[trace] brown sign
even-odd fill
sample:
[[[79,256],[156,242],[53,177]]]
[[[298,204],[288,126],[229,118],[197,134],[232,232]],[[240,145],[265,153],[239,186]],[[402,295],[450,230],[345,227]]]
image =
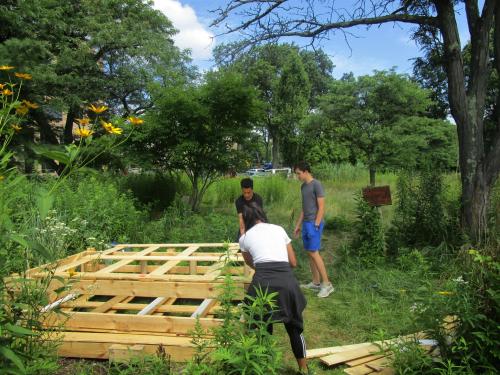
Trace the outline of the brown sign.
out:
[[[380,186],[378,187],[367,187],[362,190],[363,194],[363,198],[372,206],[376,206],[391,205],[392,203],[390,190],[390,186]]]

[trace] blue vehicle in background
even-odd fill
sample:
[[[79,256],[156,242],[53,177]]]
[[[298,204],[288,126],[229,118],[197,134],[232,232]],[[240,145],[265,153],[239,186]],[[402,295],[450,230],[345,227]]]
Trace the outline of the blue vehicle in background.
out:
[[[272,162],[264,162],[263,164],[263,168],[264,170],[268,170],[273,168],[273,166]]]

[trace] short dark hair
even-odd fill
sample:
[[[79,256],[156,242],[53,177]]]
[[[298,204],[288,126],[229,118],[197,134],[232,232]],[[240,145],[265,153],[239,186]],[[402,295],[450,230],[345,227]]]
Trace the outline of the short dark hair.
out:
[[[308,163],[304,161],[299,161],[301,162],[297,162],[294,166],[294,171],[298,169],[305,172],[306,171],[310,173],[311,173],[311,169],[309,163]]]
[[[250,178],[243,178],[240,183],[241,188],[252,188],[253,190],[253,180]]]
[[[267,217],[264,211],[255,201],[251,203],[243,206],[243,210],[242,214],[245,225],[245,230],[247,231],[255,225],[257,220],[266,223],[268,222]]]

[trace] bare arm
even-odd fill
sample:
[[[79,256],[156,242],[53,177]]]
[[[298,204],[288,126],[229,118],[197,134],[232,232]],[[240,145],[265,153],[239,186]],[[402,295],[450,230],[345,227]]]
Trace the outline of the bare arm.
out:
[[[302,209],[298,219],[294,232],[294,235],[296,238],[301,230],[301,228],[302,224],[304,215],[303,211]]]
[[[297,266],[297,262],[293,247],[292,246],[291,241],[287,246],[288,259],[291,267],[294,268]]]
[[[245,226],[242,213],[238,213],[239,221],[240,235],[242,235],[246,232],[245,227]]]
[[[325,197],[319,197],[317,198],[318,210],[316,215],[315,224],[318,227],[323,219],[324,215]]]
[[[250,253],[248,252],[242,251],[242,255],[246,264],[250,267],[250,268],[255,269],[255,267],[253,263],[253,259]]]

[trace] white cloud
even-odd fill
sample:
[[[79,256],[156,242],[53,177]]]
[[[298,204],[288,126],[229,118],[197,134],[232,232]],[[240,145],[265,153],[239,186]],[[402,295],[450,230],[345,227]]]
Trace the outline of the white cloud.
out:
[[[182,49],[191,49],[191,55],[194,60],[210,59],[212,56],[212,50],[214,46],[213,33],[207,30],[203,24],[199,20],[193,8],[188,5],[183,5],[180,1],[174,0],[154,0],[154,8],[159,10],[167,16],[172,22],[174,26],[179,32],[174,37],[175,44]]]

